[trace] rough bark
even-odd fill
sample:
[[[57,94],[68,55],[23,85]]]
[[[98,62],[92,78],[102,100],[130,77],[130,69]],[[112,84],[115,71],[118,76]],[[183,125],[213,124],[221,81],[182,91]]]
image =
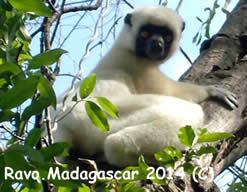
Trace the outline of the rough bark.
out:
[[[215,177],[226,168],[234,163],[238,159],[247,153],[247,106],[247,60],[245,56],[247,53],[247,0],[240,0],[236,7],[229,16],[227,20],[219,32],[211,40],[207,42],[207,49],[202,50],[201,54],[195,62],[190,70],[187,71],[181,78],[182,81],[188,81],[206,85],[216,84],[233,92],[237,95],[239,102],[239,107],[234,110],[229,110],[221,103],[213,101],[207,101],[202,104],[206,115],[204,128],[214,127],[215,131],[220,128],[222,131],[222,127],[226,131],[236,133],[234,138],[223,142],[217,145],[219,149],[216,157],[209,163],[214,169]],[[189,182],[187,177],[188,191],[217,191],[215,185],[206,181],[202,181],[195,185],[191,184],[193,181]]]

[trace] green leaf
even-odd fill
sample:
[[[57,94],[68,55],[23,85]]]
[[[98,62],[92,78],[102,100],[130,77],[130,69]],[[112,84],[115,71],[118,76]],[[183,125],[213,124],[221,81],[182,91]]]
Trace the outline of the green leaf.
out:
[[[164,152],[166,153],[174,159],[177,158],[177,160],[181,160],[182,156],[182,154],[180,150],[172,146],[168,146],[170,147],[165,148]]]
[[[192,42],[195,43],[196,42],[199,35],[199,32],[197,32],[195,36],[193,38]]]
[[[193,171],[195,167],[190,163],[184,163],[183,165],[184,171],[190,175],[194,174],[193,173]]]
[[[30,106],[27,107],[24,111],[22,115],[23,120],[28,120],[32,115],[36,115],[41,114],[44,109],[45,108],[51,105],[52,105],[54,109],[56,106],[56,96],[54,91],[49,81],[39,73],[36,73],[32,75],[40,78],[37,88],[39,90],[40,94],[38,98],[32,102]]]
[[[39,163],[43,163],[44,161],[44,159],[40,151],[37,150],[27,145],[22,145],[16,144],[11,147],[11,151],[13,151],[28,157],[29,160],[34,161]]]
[[[195,137],[195,135],[194,131],[191,126],[186,126],[181,128],[180,127],[178,135],[180,142],[186,146],[191,147],[192,147],[193,142]]]
[[[6,87],[8,83],[6,79],[2,78],[0,78],[0,89],[4,87],[5,85]]]
[[[0,114],[0,122],[6,121],[10,121],[15,115],[15,113],[9,110],[4,110],[6,111],[1,111]]]
[[[10,109],[16,107],[20,105],[29,98],[31,98],[33,95],[37,87],[38,81],[39,83],[39,78],[35,77],[30,77],[30,78],[23,80],[19,80],[15,86],[11,89],[4,93],[0,94],[0,108],[3,109]]]
[[[42,76],[40,76],[40,80],[38,85],[37,87],[40,92],[40,95],[48,100],[49,100],[49,104],[51,104],[55,110],[56,108],[56,96],[55,92],[50,83],[49,80]]]
[[[12,6],[18,10],[25,12],[33,12],[39,16],[43,16],[50,17],[52,16],[52,14],[51,10],[47,7],[45,5],[41,0],[9,0],[9,2]]]
[[[46,147],[42,148],[40,152],[42,153],[46,161],[48,161],[52,160],[52,158],[56,156],[60,156],[64,153],[65,149],[69,146],[69,144],[62,142],[58,142],[53,144]]]
[[[141,173],[139,174],[143,174],[147,175],[149,173],[148,168],[149,167],[146,163],[142,154],[138,159],[138,163]]]
[[[83,183],[81,188],[80,186],[78,192],[91,192],[90,188],[84,184]]]
[[[17,171],[18,170],[29,170],[30,168],[30,167],[24,157],[24,155],[19,153],[15,151],[7,151],[6,153],[5,151],[4,159],[6,164],[4,165],[7,166],[8,166]]]
[[[29,62],[28,69],[37,69],[43,66],[47,66],[52,64],[56,62],[62,54],[66,53],[68,52],[62,49],[55,49],[37,55],[32,58]]]
[[[203,135],[208,133],[208,130],[205,128],[198,128],[197,133],[197,134],[199,137]]]
[[[51,102],[45,97],[39,96],[38,98],[31,103],[31,105],[25,108],[22,114],[22,120],[28,120],[31,116],[36,115],[37,115],[41,114],[43,110],[51,104]]]
[[[198,40],[196,44],[196,46],[199,45],[202,39],[202,37],[201,32]]]
[[[25,145],[30,145],[28,146],[32,147],[36,146],[40,139],[42,134],[44,131],[44,129],[37,128],[33,128],[28,134],[27,138],[25,140]]]
[[[229,138],[234,136],[234,135],[230,133],[220,132],[217,132],[213,133],[208,133],[201,136],[200,135],[197,142],[199,143],[210,142],[214,142]]]
[[[165,152],[157,152],[159,153],[155,153],[155,155],[154,155],[156,160],[159,162],[161,162],[164,166],[168,167],[172,167],[173,169],[175,162],[174,158]]]
[[[86,78],[81,82],[80,89],[80,98],[83,99],[89,96],[93,90],[95,86],[96,82],[96,75],[97,74],[93,73],[88,77]]]
[[[31,103],[31,105],[27,107],[24,111],[22,115],[22,119],[24,120],[28,120],[32,115],[36,115],[41,114],[44,109],[49,106],[52,105],[55,110],[56,108],[56,96],[54,91],[49,81],[39,73],[35,73],[37,74],[33,74],[33,76],[36,76],[40,78],[40,80],[37,87],[40,93],[39,97]]]
[[[90,101],[86,101],[85,104],[85,108],[88,115],[93,124],[98,128],[104,132],[110,131],[109,130],[109,126],[106,114],[94,103]]]
[[[14,75],[16,75],[22,72],[19,66],[18,68],[18,65],[13,63],[12,63],[6,63],[2,65],[1,64],[0,71],[0,75],[4,73],[10,73]]]
[[[96,97],[97,102],[98,102],[103,109],[111,116],[115,118],[116,118],[120,117],[118,115],[118,109],[113,105],[111,101],[110,102],[107,98],[101,97]]]
[[[196,154],[199,156],[203,155],[201,154],[206,154],[213,153],[213,154],[217,152],[215,148],[210,146],[204,147],[203,145]]]

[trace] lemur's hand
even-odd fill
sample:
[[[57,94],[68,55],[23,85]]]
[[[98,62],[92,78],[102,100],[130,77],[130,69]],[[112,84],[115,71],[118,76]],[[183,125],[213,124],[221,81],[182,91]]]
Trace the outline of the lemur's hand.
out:
[[[217,87],[213,85],[209,85],[211,86],[207,86],[206,88],[208,92],[209,96],[218,98],[219,99],[223,101],[232,109],[234,109],[238,107],[238,101],[236,95],[230,91],[226,90],[227,89]]]

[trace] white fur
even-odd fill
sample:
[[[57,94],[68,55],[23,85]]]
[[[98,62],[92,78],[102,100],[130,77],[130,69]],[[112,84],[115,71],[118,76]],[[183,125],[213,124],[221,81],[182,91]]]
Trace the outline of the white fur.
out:
[[[97,75],[97,81],[95,90],[93,92],[92,96],[103,96],[109,99],[115,104],[119,111],[120,119],[109,118],[111,128],[108,133],[104,133],[96,128],[90,121],[85,111],[83,102],[80,102],[65,118],[58,122],[58,129],[54,130],[55,141],[66,141],[71,143],[77,147],[83,155],[93,155],[99,152],[104,152],[106,158],[109,163],[118,166],[136,165],[138,156],[143,154],[148,161],[152,163],[154,153],[162,150],[167,146],[172,145],[179,148],[183,148],[178,139],[177,134],[180,127],[187,125],[191,125],[195,128],[202,126],[203,120],[203,112],[200,105],[196,104],[207,98],[208,94],[205,88],[200,86],[172,81],[164,76],[158,69],[158,65],[165,61],[156,62],[136,57],[134,51],[136,34],[141,25],[148,23],[167,26],[174,31],[174,42],[170,51],[168,58],[173,54],[178,46],[178,42],[181,34],[182,22],[180,17],[174,12],[164,7],[152,6],[138,9],[133,12],[133,28],[125,25],[122,32],[110,51],[101,61],[95,71]],[[67,102],[67,110],[71,110],[72,102]],[[61,101],[58,107],[58,112],[61,108]]]

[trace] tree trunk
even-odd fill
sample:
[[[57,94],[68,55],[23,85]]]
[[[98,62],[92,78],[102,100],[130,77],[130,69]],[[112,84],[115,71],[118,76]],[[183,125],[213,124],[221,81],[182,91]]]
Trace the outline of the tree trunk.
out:
[[[227,20],[219,32],[211,40],[204,43],[204,47],[208,47],[202,51],[201,54],[190,69],[181,77],[181,81],[188,81],[206,85],[216,84],[233,92],[238,96],[239,106],[236,110],[228,110],[221,102],[209,101],[202,103],[206,115],[205,118],[205,124],[204,128],[213,127],[216,133],[218,129],[228,132],[233,132],[235,137],[217,145],[218,149],[218,152],[216,156],[210,163],[214,170],[214,175],[217,176],[226,168],[233,164],[238,159],[247,153],[247,110],[246,106],[247,98],[247,57],[243,57],[247,54],[247,0],[240,0],[236,7],[229,16]],[[188,181],[193,179],[187,178],[186,184],[188,191],[217,191],[215,186],[212,182],[202,181],[195,185]],[[176,192],[179,189],[175,189]]]

